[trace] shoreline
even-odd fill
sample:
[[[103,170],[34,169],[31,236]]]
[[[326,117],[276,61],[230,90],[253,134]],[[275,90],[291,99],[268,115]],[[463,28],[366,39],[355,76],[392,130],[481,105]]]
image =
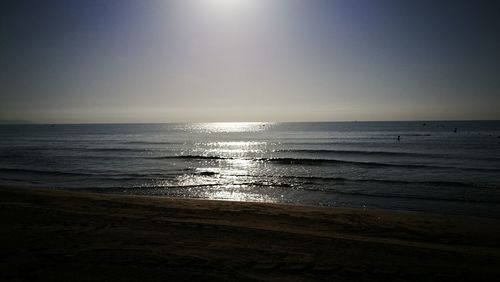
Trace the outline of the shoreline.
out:
[[[128,281],[146,280],[159,281],[168,277],[175,281],[193,280],[220,281],[242,280],[247,281],[329,281],[370,281],[473,280],[492,279],[500,274],[500,219],[403,211],[345,208],[250,202],[239,202],[88,193],[63,190],[26,187],[0,186],[1,236],[3,255],[0,278],[7,280],[63,280],[69,277],[77,281],[118,279]]]
[[[138,197],[156,198],[178,200],[187,200],[244,203],[266,204],[273,205],[288,205],[296,207],[311,207],[328,208],[359,211],[364,210],[368,210],[376,212],[403,213],[414,213],[422,215],[426,214],[435,216],[477,218],[500,220],[500,208],[495,208],[500,206],[490,202],[472,202],[449,200],[421,199],[428,202],[420,206],[391,207],[376,205],[370,205],[366,204],[354,205],[347,203],[338,204],[334,203],[330,204],[324,203],[299,202],[289,201],[266,201],[238,200],[219,198],[209,199],[202,197],[172,196],[160,194],[151,194],[125,193],[126,188],[121,189],[114,186],[111,192],[104,188],[51,186],[27,183],[7,183],[0,183],[0,187],[9,187],[22,189],[26,189],[73,192],[83,194],[99,195],[100,194],[105,195],[136,198]],[[450,208],[449,203],[461,204],[463,209],[467,205],[467,211]],[[437,208],[439,204],[444,205],[449,209],[441,207]],[[433,207],[428,206],[429,202],[433,203]]]

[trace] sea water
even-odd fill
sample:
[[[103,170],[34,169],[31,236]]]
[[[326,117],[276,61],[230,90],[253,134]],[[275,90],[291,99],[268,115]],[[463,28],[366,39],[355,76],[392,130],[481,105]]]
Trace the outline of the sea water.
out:
[[[9,185],[50,187],[107,193],[283,203],[409,210],[493,217],[500,217],[500,121],[428,121],[424,122],[335,122],[313,123],[207,123],[173,124],[92,124],[70,125],[0,125],[0,183]]]

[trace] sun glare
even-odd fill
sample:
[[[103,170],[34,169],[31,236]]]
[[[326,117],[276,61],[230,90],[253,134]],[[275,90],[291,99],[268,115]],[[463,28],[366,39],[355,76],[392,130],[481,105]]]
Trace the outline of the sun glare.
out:
[[[240,9],[247,5],[252,1],[250,0],[206,0],[207,4],[217,9],[231,10],[234,9]]]
[[[204,0],[205,8],[210,10],[216,13],[221,13],[231,15],[247,13],[250,9],[254,8],[258,1],[254,0]]]

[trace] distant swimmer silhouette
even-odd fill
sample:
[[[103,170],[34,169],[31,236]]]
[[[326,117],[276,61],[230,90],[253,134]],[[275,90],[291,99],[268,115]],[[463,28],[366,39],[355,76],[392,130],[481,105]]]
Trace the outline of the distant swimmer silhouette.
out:
[[[459,129],[455,128],[453,132],[456,133],[457,133],[457,130]]]
[[[400,141],[400,135],[398,135],[397,138],[398,141]]]

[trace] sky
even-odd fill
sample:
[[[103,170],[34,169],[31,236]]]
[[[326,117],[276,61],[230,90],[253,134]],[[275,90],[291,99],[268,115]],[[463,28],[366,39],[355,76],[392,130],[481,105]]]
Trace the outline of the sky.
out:
[[[94,0],[3,0],[0,4],[0,120],[26,120],[40,123],[273,121],[433,120],[500,119],[500,19],[497,15],[500,7],[493,1],[454,1],[343,0]]]

